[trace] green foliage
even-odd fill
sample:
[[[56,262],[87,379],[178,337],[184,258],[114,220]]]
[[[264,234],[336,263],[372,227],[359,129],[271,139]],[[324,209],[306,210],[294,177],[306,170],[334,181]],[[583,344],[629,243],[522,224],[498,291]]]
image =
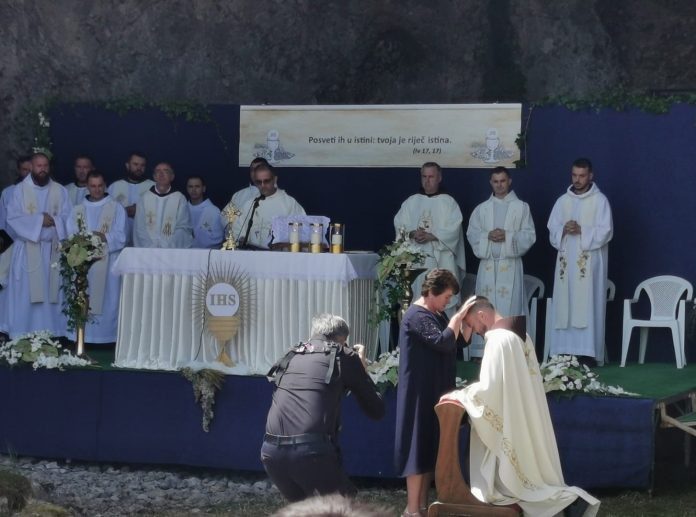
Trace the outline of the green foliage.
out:
[[[31,484],[29,480],[19,474],[5,470],[0,469],[0,497],[6,498],[8,502],[8,509],[12,511],[18,511],[25,507],[28,500],[32,494]]]
[[[538,103],[533,103],[538,106],[562,106],[572,111],[589,110],[587,109],[598,111],[606,108],[618,111],[624,111],[635,108],[647,113],[658,114],[667,114],[674,104],[696,104],[696,93],[682,93],[664,94],[648,92],[649,93],[626,90],[623,86],[597,94],[582,98],[566,96],[549,97]]]
[[[225,374],[217,370],[209,369],[194,370],[190,368],[184,368],[180,371],[184,377],[192,383],[195,401],[200,404],[203,412],[202,421],[202,426],[204,431],[209,433],[209,426],[214,416],[213,406],[215,402],[216,393],[221,389],[225,379]]]

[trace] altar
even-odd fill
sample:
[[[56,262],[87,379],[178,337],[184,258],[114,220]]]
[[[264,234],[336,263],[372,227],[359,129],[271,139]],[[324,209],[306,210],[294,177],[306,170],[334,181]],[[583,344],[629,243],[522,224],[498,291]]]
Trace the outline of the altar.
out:
[[[351,331],[349,343],[365,343],[369,354],[377,350],[377,331],[368,321],[374,297],[373,292],[377,254],[359,252],[338,254],[322,253],[318,254],[260,251],[239,251],[125,248],[114,265],[114,271],[122,276],[122,281],[115,360],[115,366],[144,369],[174,370],[188,366],[214,363],[219,353],[218,343],[206,330],[203,315],[196,302],[202,281],[215,272],[229,272],[242,279],[245,286],[244,301],[248,309],[234,338],[226,344],[226,351],[236,364],[235,374],[264,374],[294,344],[309,337],[311,320],[314,315],[327,312],[342,316],[349,324]]]

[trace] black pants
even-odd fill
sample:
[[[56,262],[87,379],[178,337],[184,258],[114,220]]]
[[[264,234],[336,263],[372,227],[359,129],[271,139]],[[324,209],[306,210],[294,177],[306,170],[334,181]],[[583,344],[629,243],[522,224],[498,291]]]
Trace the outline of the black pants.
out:
[[[264,442],[261,451],[261,459],[267,473],[284,497],[290,501],[298,501],[317,494],[322,495],[337,492],[345,496],[353,496],[358,492],[342,468],[339,456],[335,446],[328,442],[318,442],[295,445],[280,445]]]

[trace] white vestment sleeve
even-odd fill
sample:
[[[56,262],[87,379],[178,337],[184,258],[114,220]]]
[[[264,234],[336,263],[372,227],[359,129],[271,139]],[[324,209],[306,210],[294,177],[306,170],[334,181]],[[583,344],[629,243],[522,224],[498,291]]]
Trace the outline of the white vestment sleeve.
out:
[[[125,210],[118,202],[115,210],[114,219],[106,236],[108,252],[111,253],[118,251],[124,248],[126,241],[126,221],[127,215]]]
[[[468,240],[476,257],[482,259],[492,258],[492,251],[491,242],[488,238],[489,230],[483,227],[482,215],[481,212],[484,204],[479,204],[474,210],[470,218],[466,234]]]
[[[41,240],[51,240],[52,236],[48,238],[42,238],[43,213],[31,214],[25,213],[23,209],[23,194],[21,186],[17,186],[14,190],[8,204],[7,212],[8,216],[7,222],[9,228],[11,228],[16,235],[17,239],[24,241],[37,242]]]
[[[193,241],[193,231],[190,218],[190,214],[188,209],[187,202],[183,195],[180,195],[179,203],[177,211],[177,218],[173,242],[175,248],[190,248]]]
[[[501,258],[514,258],[524,256],[531,247],[536,242],[536,236],[534,224],[531,215],[529,207],[526,203],[522,203],[522,215],[520,223],[519,230],[512,228],[505,228],[506,235],[504,244],[501,250]]]
[[[580,245],[581,249],[586,250],[596,250],[601,248],[607,244],[611,239],[613,235],[613,225],[611,209],[607,199],[602,193],[594,194],[599,196],[597,200],[596,212],[593,225],[588,228],[587,225],[581,226]]]
[[[133,232],[133,242],[135,247],[150,247],[151,245],[146,226],[145,215],[145,210],[142,195],[136,204],[136,212],[134,217]]]
[[[554,205],[548,221],[547,227],[549,231],[549,237],[550,243],[556,250],[561,250],[563,235],[563,227],[567,221],[563,220],[562,200],[563,196],[560,197]]]

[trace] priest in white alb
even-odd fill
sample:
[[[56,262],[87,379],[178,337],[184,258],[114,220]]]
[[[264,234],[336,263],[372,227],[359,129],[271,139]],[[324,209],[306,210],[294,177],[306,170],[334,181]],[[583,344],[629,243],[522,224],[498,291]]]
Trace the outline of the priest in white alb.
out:
[[[241,214],[233,223],[232,230],[234,238],[242,248],[257,249],[268,249],[272,236],[272,219],[277,216],[300,215],[306,215],[301,205],[291,196],[281,189],[277,188],[277,177],[272,167],[265,164],[259,164],[254,171],[254,181],[259,191],[259,195],[255,199],[249,200],[240,208]]]
[[[200,176],[195,175],[187,177],[186,188],[189,200],[188,206],[193,232],[193,248],[211,249],[219,247],[223,239],[224,228],[222,223],[220,210],[205,196],[206,190],[206,185],[204,179]]]
[[[492,302],[500,314],[506,316],[528,315],[524,285],[524,278],[522,258],[535,242],[536,236],[534,224],[527,203],[521,201],[511,189],[512,180],[506,167],[497,167],[491,170],[490,181],[493,192],[489,199],[477,206],[471,214],[467,231],[467,238],[476,257],[480,259],[479,267],[476,279],[476,294],[485,296]]]
[[[464,407],[471,424],[469,464],[471,493],[480,501],[499,506],[518,505],[525,516],[544,517],[566,515],[590,517],[596,515],[600,502],[582,489],[565,485],[559,454],[542,379],[533,344],[526,333],[524,316],[503,318],[485,297],[475,296],[467,300],[461,310],[465,314],[462,324],[462,333],[466,338],[474,332],[485,337],[485,347],[479,375],[479,381],[443,396],[439,402],[454,402]]]
[[[151,188],[155,183],[151,180],[145,178],[146,160],[145,154],[139,151],[133,151],[125,164],[126,174],[125,178],[116,181],[109,185],[108,190],[109,195],[126,209],[127,216],[126,245],[130,247],[133,243],[133,226],[137,203],[141,196]]]
[[[464,241],[462,227],[462,214],[459,206],[453,197],[441,191],[442,173],[441,167],[436,162],[426,162],[420,170],[421,188],[420,192],[411,196],[404,201],[394,219],[394,224],[397,236],[403,229],[411,240],[427,257],[423,266],[429,270],[436,268],[444,268],[453,273],[457,279],[461,279],[466,270]],[[412,288],[414,296],[418,297],[427,271],[415,278]],[[459,295],[453,295],[447,307],[447,311],[452,311],[459,301]]]
[[[167,162],[161,162],[155,166],[153,177],[156,183],[141,196],[136,206],[133,235],[135,247],[154,248],[190,248],[193,241],[193,233],[187,201],[184,195],[173,189],[174,171],[171,165]]]
[[[237,191],[233,194],[229,203],[224,207],[227,208],[231,205],[239,209],[245,205],[247,201],[255,199],[260,194],[259,190],[254,183],[254,172],[257,166],[262,165],[269,165],[267,160],[262,157],[255,157],[251,162],[249,168],[250,182],[248,186]]]
[[[606,301],[608,266],[608,245],[613,235],[612,215],[608,200],[593,181],[592,163],[587,159],[581,158],[573,163],[571,175],[572,183],[565,194],[557,200],[552,210],[548,223],[551,245],[558,250],[554,278],[549,355],[568,354],[593,358],[601,366],[604,362],[605,355],[604,344]]]
[[[50,166],[48,157],[43,152],[32,155],[32,169],[30,174],[14,188],[8,201],[7,212],[7,224],[16,236],[13,246],[7,291],[8,316],[6,332],[12,337],[32,331],[47,330],[55,336],[63,336],[65,332],[65,318],[62,312],[62,297],[60,291],[60,273],[57,267],[51,266],[59,261],[59,241],[66,237],[65,222],[71,208],[66,188],[50,179]]]
[[[120,290],[120,276],[111,272],[111,267],[125,245],[126,235],[126,213],[124,208],[107,194],[105,179],[101,173],[94,171],[87,175],[87,189],[89,193],[81,203],[73,208],[66,224],[66,229],[69,236],[79,232],[79,220],[82,220],[85,229],[100,236],[106,244],[107,256],[91,265],[88,275],[90,316],[85,328],[85,342],[90,343],[112,343],[116,341]]]
[[[74,167],[74,180],[71,182],[65,185],[72,206],[76,206],[80,204],[88,193],[87,188],[87,175],[95,169],[92,159],[86,155],[79,155],[75,158]]]

